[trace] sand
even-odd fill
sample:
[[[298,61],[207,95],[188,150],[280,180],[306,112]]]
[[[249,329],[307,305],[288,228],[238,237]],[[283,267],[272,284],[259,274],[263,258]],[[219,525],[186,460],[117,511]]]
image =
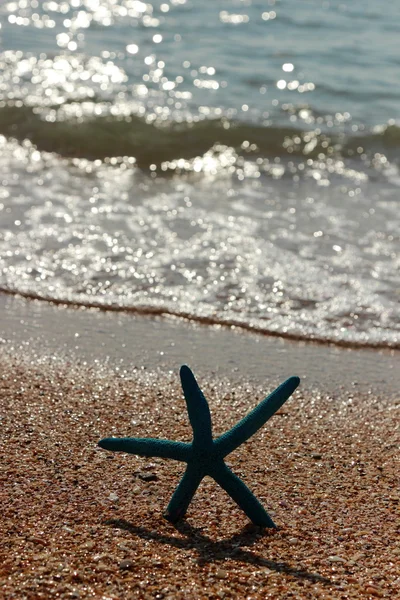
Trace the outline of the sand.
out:
[[[162,437],[189,441],[191,432],[177,373],[133,371],[129,378],[110,370],[51,360],[30,360],[2,351],[0,384],[1,444],[2,448],[0,502],[2,508],[0,576],[1,599],[92,598],[99,599],[160,598],[333,598],[400,598],[400,542],[398,445],[400,440],[398,398],[337,388],[332,394],[300,389],[257,435],[228,457],[227,462],[258,496],[278,525],[278,530],[262,530],[249,524],[245,515],[212,480],[204,479],[183,522],[175,527],[161,516],[184,468],[181,463],[110,453],[95,446],[98,440],[109,435]],[[200,380],[212,410],[215,436],[231,426],[274,388],[264,389],[245,383],[239,384],[214,377]]]
[[[90,364],[105,363],[131,372],[133,367],[176,371],[181,364],[188,363],[199,373],[209,376],[228,377],[231,382],[243,381],[244,377],[263,386],[276,379],[280,381],[297,374],[302,380],[302,388],[316,386],[328,392],[342,385],[350,390],[357,381],[357,387],[364,392],[376,390],[397,394],[400,387],[400,351],[392,350],[342,348],[332,344],[297,342],[266,335],[259,335],[235,328],[202,326],[189,323],[183,319],[159,318],[123,313],[78,308],[74,309],[46,302],[30,301],[0,293],[0,344],[17,354],[29,352],[30,356],[38,358],[54,355],[65,360]]]

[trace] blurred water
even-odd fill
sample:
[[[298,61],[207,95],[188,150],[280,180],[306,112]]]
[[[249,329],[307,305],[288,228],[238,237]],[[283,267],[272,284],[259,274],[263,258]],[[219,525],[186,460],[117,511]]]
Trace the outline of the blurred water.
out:
[[[136,0],[87,0],[55,1],[22,0],[2,4],[0,38],[0,287],[30,295],[112,307],[148,309],[252,327],[285,335],[362,344],[399,345],[399,173],[400,129],[397,122],[400,93],[398,42],[399,10],[395,3],[354,3],[232,0],[198,3],[188,0],[149,4]]]

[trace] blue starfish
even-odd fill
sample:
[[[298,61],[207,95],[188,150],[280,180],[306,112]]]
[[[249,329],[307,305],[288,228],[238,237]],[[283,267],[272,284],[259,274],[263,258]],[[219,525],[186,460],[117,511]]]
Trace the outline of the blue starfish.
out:
[[[169,458],[187,463],[186,471],[172,497],[167,509],[166,518],[174,523],[183,518],[192,499],[202,479],[207,475],[212,477],[231,497],[247,515],[254,524],[264,527],[277,527],[258,500],[241,480],[225,465],[224,458],[247,440],[261,428],[285,402],[297,387],[300,381],[298,377],[292,377],[287,380],[228,432],[213,440],[211,418],[208,404],[191,370],[185,365],[180,368],[180,375],[190,421],[193,431],[193,443],[187,443],[148,438],[105,438],[97,444],[104,449],[129,453],[142,456]]]

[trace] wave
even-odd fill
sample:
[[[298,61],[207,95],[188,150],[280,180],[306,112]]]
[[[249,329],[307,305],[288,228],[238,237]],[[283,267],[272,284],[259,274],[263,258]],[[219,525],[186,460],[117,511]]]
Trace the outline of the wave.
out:
[[[314,334],[306,335],[294,332],[280,331],[259,326],[243,321],[221,318],[217,315],[207,316],[176,310],[167,307],[136,305],[126,306],[113,303],[90,301],[74,299],[50,297],[33,292],[27,292],[0,287],[0,293],[2,294],[20,297],[32,301],[48,302],[55,305],[78,309],[95,309],[107,312],[113,312],[128,313],[152,317],[174,317],[194,323],[210,326],[217,326],[238,329],[272,337],[277,337],[294,341],[299,341],[329,345],[333,345],[346,348],[383,349],[400,350],[400,343],[379,341],[369,342],[354,340],[347,340],[333,337],[325,337]]]
[[[389,160],[398,161],[400,146],[400,126],[389,124],[371,131],[348,135],[341,132],[322,132],[318,129],[308,131],[294,127],[260,125],[222,118],[189,123],[170,122],[166,124],[149,123],[134,114],[128,117],[104,116],[89,118],[83,121],[77,120],[46,121],[34,107],[22,105],[2,105],[0,109],[0,134],[6,137],[14,138],[21,142],[28,139],[41,151],[52,152],[66,158],[83,158],[91,160],[102,160],[113,157],[134,157],[137,165],[143,169],[180,159],[189,160],[202,155],[218,144],[233,148],[240,155],[248,157],[253,156],[265,158],[286,157],[320,158],[320,155],[346,158],[359,156],[361,150],[369,156],[378,153],[384,154]]]

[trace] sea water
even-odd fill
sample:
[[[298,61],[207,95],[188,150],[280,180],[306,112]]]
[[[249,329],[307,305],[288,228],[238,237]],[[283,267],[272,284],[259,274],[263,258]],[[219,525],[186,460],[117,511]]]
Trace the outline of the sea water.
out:
[[[151,3],[138,0],[14,0],[0,5],[0,288],[4,291],[79,304],[181,315],[196,321],[232,324],[291,337],[368,345],[399,347],[399,207],[400,93],[399,10],[397,3],[276,0],[174,0]]]

